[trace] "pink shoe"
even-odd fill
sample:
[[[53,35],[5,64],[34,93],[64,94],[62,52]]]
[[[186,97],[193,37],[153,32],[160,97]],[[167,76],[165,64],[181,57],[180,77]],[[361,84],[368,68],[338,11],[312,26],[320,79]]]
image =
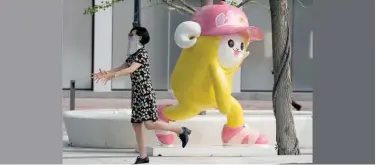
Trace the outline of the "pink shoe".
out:
[[[222,133],[222,141],[224,145],[230,145],[249,144],[247,145],[256,144],[268,144],[268,141],[265,136],[258,133],[258,131],[250,130],[250,131],[246,129],[246,128],[242,126],[234,128],[230,128],[225,125],[223,128]]]
[[[172,145],[174,142],[175,138],[175,134],[173,132],[161,130],[155,130],[155,133],[157,138],[162,145]],[[161,121],[168,123],[169,123],[169,120],[164,116],[162,112],[165,107],[169,106],[171,105],[158,105],[157,108],[158,119]]]

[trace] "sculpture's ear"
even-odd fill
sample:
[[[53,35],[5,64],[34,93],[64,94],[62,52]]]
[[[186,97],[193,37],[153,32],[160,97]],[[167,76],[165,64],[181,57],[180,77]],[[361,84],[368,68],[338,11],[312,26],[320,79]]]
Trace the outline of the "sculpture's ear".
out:
[[[254,26],[250,26],[247,31],[248,31],[249,37],[250,42],[254,41],[258,41],[263,40],[264,36],[262,32],[259,28]]]
[[[201,27],[198,23],[191,21],[186,21],[178,25],[177,30],[176,28],[174,36],[175,42],[180,48],[188,48],[193,46],[196,42],[201,33]]]

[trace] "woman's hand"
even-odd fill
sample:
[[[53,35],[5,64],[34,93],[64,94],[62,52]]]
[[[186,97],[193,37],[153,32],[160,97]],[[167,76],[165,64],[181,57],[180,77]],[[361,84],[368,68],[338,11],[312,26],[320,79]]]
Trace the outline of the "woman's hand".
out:
[[[104,77],[107,73],[107,72],[101,69],[99,69],[99,72],[95,73],[92,74],[92,77],[97,84],[103,77],[104,79]]]
[[[110,80],[116,77],[115,74],[116,73],[110,72],[106,72],[106,74],[100,79],[101,83],[105,84],[104,85]]]

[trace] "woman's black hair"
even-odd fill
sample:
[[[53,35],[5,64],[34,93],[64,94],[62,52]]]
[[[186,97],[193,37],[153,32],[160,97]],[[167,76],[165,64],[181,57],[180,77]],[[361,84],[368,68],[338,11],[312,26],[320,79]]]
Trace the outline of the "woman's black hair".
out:
[[[148,43],[149,43],[150,39],[149,33],[148,32],[146,28],[142,27],[133,27],[129,34],[133,33],[131,32],[135,30],[136,30],[136,35],[141,37],[140,43],[144,46]]]

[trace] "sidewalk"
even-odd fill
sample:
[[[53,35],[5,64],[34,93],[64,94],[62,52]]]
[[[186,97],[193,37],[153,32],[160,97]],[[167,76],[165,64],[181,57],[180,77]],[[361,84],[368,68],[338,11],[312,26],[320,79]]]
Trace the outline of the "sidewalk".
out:
[[[295,164],[300,163],[298,164],[305,163],[312,163],[312,155],[301,155],[299,156],[289,156],[257,157],[150,157],[150,164],[277,164],[275,165],[282,164],[293,163]],[[63,164],[132,164],[137,156],[135,153],[118,153],[116,154],[112,154],[99,156],[99,155],[94,156],[89,156],[85,153],[83,156],[75,157],[63,157]]]
[[[130,99],[107,99],[85,98],[77,98],[76,101],[76,109],[78,110],[93,109],[119,109],[130,108]],[[240,102],[244,110],[271,110],[272,108],[272,102],[270,101],[248,100],[242,100],[238,101]],[[299,101],[297,102],[303,106],[302,111],[312,111],[312,101]],[[176,100],[172,99],[158,99],[156,104],[171,104],[176,103]],[[68,110],[69,108],[69,98],[63,98],[62,101],[62,106],[63,110]]]
[[[312,163],[312,153],[304,154],[297,156],[265,156],[243,157],[150,157],[151,164],[270,164],[293,163]],[[69,147],[65,146],[63,150],[63,163],[66,164],[132,164],[135,160],[138,155],[133,149],[84,149]]]

